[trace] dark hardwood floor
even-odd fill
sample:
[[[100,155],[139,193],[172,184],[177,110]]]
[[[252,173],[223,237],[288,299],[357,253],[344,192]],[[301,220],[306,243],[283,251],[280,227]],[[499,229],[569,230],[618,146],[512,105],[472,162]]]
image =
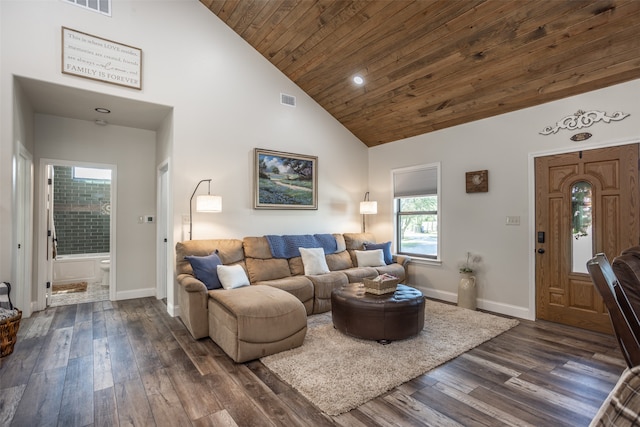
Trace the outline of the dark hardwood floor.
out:
[[[179,319],[169,317],[163,302],[152,298],[115,302],[90,303],[50,308],[22,321],[14,353],[0,360],[0,425],[35,426],[390,426],[408,425],[467,426],[586,426],[614,385],[625,366],[614,338],[552,323],[523,321],[515,328],[447,363],[347,413],[334,417],[323,415],[296,392],[269,372],[259,361],[236,365],[209,339],[194,341]]]

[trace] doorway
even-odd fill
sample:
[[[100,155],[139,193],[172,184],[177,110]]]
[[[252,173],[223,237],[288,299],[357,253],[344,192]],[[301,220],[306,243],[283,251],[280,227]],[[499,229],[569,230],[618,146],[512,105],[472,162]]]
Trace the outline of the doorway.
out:
[[[114,192],[115,167],[108,165],[84,164],[75,162],[49,161],[45,166],[46,205],[46,268],[47,276],[45,294],[45,306],[56,306],[109,300],[114,295],[115,281],[112,272],[112,261],[114,257],[112,207],[114,203]]]
[[[535,186],[536,260],[535,264],[536,318],[601,332],[612,333],[609,317],[601,298],[593,285],[586,269],[586,262],[596,253],[604,252],[610,260],[626,248],[638,244],[640,230],[638,180],[639,144],[624,145],[535,158]]]

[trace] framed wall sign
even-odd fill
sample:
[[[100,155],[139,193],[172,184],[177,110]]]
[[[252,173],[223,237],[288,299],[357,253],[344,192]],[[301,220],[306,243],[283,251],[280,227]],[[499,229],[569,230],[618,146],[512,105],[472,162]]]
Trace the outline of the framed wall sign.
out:
[[[62,73],[68,74],[140,90],[142,86],[142,50],[137,48],[112,41],[68,28],[62,26]]]
[[[479,171],[466,172],[466,192],[469,193],[484,192],[488,192],[488,170],[481,170]]]
[[[317,173],[318,161],[317,157],[255,148],[254,159],[254,209],[317,209]]]

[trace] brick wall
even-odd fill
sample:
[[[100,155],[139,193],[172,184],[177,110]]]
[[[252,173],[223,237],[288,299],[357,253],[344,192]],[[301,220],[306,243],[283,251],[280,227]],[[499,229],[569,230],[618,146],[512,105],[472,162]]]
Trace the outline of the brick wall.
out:
[[[110,252],[109,244],[110,222],[110,181],[99,180],[73,179],[72,174],[72,167],[60,166],[54,166],[54,219],[57,241],[58,255],[101,253]]]

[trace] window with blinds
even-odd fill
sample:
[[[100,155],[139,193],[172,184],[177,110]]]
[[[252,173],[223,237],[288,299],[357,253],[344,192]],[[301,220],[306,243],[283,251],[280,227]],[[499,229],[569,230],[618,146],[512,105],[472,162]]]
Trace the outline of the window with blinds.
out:
[[[440,163],[392,170],[396,236],[396,248],[398,253],[422,258],[439,259],[439,197]]]
[[[111,0],[62,0],[64,1],[86,9],[106,15],[111,17]]]

